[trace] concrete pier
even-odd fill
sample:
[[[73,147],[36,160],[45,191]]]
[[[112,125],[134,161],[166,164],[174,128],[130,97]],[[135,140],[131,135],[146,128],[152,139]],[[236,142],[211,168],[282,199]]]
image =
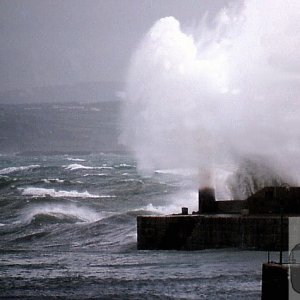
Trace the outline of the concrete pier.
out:
[[[262,215],[256,215],[246,216],[230,214],[208,214],[204,215],[180,215],[158,216],[137,216],[137,230],[138,236],[137,245],[138,249],[185,250],[199,250],[204,249],[233,247],[242,249],[265,250],[279,251],[281,247],[281,219],[279,215],[266,216]],[[288,251],[288,218],[284,217],[282,221],[282,250]]]
[[[182,214],[162,216],[138,216],[137,221],[138,249],[157,249],[196,250],[212,248],[220,248],[231,247],[245,249],[279,251],[281,248],[284,252],[288,250],[288,216],[300,216],[300,187],[265,187],[254,194],[245,200],[216,201],[213,188],[204,188],[199,191],[199,211],[189,216],[187,208],[183,209]]]

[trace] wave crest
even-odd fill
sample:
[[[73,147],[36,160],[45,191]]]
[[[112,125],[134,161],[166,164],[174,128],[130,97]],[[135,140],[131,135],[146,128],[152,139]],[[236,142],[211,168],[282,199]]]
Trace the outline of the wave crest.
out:
[[[70,170],[86,169],[94,169],[93,167],[81,165],[82,164],[71,164],[67,166],[65,166],[65,169]]]
[[[49,178],[47,179],[42,179],[42,182],[49,184],[50,183],[63,183],[66,181],[58,178]]]
[[[22,188],[22,195],[27,196],[40,197],[44,197],[48,196],[56,198],[62,197],[81,198],[93,198],[104,197],[97,195],[91,194],[87,191],[83,192],[79,192],[75,190],[68,191],[62,190],[49,189],[45,188],[28,187],[26,188]]]
[[[113,167],[110,167],[105,165],[100,167],[96,167],[86,166],[79,164],[71,164],[67,166],[63,166],[66,168],[64,169],[71,170],[78,170],[82,169],[89,170],[96,170],[109,169],[113,169]]]
[[[77,158],[68,157],[67,160],[71,161],[75,161],[82,162],[87,161],[85,159]]]
[[[46,204],[48,205],[43,205],[30,208],[24,215],[24,221],[27,223],[60,223],[64,222],[68,223],[83,222],[94,222],[99,220],[105,217],[105,216],[90,209],[85,207],[79,207],[75,205],[54,204],[56,205]]]
[[[14,173],[12,172],[24,171],[32,169],[38,168],[41,166],[39,165],[31,165],[27,166],[11,167],[5,168],[0,170],[0,175]]]

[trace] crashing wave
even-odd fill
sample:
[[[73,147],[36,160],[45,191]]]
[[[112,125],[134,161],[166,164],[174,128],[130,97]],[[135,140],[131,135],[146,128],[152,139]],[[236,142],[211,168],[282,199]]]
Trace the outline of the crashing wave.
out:
[[[75,205],[54,204],[56,205],[46,204],[48,205],[44,205],[33,207],[25,213],[24,218],[25,223],[33,223],[31,222],[40,223],[56,223],[65,222],[69,223],[80,222],[94,222],[99,220],[105,217],[105,215],[96,212],[88,208],[83,207],[79,207]]]

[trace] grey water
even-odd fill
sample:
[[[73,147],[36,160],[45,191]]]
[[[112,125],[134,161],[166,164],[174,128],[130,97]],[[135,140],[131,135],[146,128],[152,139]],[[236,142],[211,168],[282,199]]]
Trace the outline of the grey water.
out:
[[[151,177],[141,177],[137,172],[134,159],[127,155],[108,153],[97,153],[86,155],[38,155],[34,156],[0,155],[0,299],[38,299],[42,298],[75,299],[260,299],[261,281],[261,265],[266,259],[266,252],[260,252],[229,249],[194,251],[140,251],[136,249],[136,216],[144,214],[161,214],[173,207],[172,199],[181,191],[190,189],[188,178],[171,172],[157,172]]]

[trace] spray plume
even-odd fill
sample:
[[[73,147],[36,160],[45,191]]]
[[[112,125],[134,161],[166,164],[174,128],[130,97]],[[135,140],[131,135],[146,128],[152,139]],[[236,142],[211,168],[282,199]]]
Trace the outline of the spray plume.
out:
[[[152,171],[158,168],[195,168],[201,171],[200,185],[218,185],[218,174],[221,169],[229,171],[219,188],[224,190],[224,185],[232,185],[236,197],[248,196],[236,184],[251,173],[263,185],[281,182],[292,184],[300,184],[300,106],[299,100],[300,82],[300,2],[282,0],[270,1],[250,0],[237,7],[232,6],[222,9],[216,18],[213,27],[207,25],[204,18],[201,26],[190,35],[183,32],[178,21],[171,16],[158,20],[145,36],[132,57],[126,88],[126,99],[123,106],[123,129],[121,140],[135,155],[140,170]],[[248,172],[252,165],[255,171]]]

